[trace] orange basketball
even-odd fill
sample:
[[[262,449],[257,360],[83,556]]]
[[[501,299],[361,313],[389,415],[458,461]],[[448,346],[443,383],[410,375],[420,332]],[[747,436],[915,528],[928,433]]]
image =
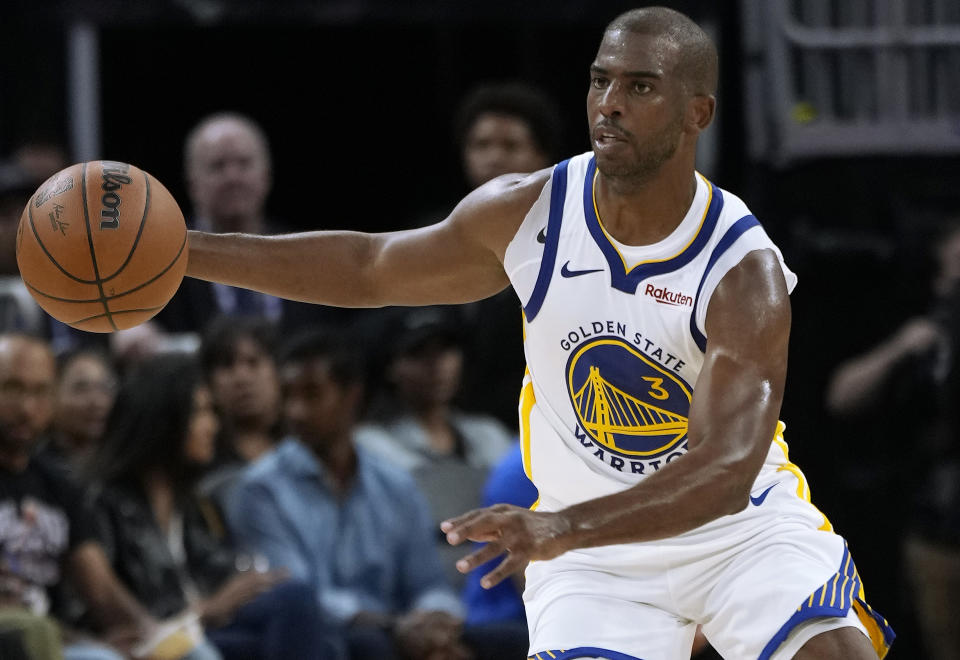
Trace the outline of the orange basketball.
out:
[[[187,234],[183,214],[170,192],[154,177],[132,165],[111,161],[94,161],[72,165],[46,180],[29,200],[19,222],[16,247],[17,261],[22,279],[38,304],[51,316],[75,328],[95,332],[109,332],[129,328],[150,319],[163,308],[177,290],[186,270],[188,251]]]

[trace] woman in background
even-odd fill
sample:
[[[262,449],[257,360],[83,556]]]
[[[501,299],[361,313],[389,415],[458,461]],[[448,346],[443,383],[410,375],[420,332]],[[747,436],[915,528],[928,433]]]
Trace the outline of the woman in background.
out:
[[[339,658],[339,644],[322,630],[319,610],[310,587],[286,580],[282,572],[259,570],[237,571],[237,566],[252,567],[225,544],[206,512],[210,507],[195,495],[194,480],[213,458],[215,437],[219,427],[210,392],[196,364],[189,358],[169,355],[146,362],[136,368],[120,391],[107,423],[104,438],[88,469],[102,483],[97,500],[101,523],[101,538],[118,574],[133,594],[159,618],[167,618],[188,610],[197,617],[211,643],[226,659],[262,660]]]

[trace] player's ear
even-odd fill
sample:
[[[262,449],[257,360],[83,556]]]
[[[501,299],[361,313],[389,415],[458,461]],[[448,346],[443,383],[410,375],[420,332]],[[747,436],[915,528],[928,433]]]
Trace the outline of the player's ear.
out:
[[[712,95],[693,95],[688,104],[686,118],[687,128],[693,132],[701,132],[708,127],[714,118],[716,106],[716,98]]]

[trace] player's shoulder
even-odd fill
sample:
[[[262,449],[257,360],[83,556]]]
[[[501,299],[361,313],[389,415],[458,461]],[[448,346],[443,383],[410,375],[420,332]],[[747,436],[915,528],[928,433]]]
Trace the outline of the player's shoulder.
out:
[[[494,214],[506,212],[519,213],[522,219],[540,196],[553,171],[553,166],[528,174],[506,174],[495,178],[479,187],[469,195],[465,201],[469,201],[474,204],[485,208]]]
[[[450,227],[478,243],[486,246],[502,259],[507,246],[516,233],[527,214],[536,202],[550,178],[553,168],[548,168],[529,174],[506,174],[489,181],[473,191],[459,204],[450,217]]]

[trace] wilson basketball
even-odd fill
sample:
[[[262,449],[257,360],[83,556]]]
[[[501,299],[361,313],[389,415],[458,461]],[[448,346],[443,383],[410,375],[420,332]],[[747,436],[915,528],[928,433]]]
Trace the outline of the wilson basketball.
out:
[[[154,177],[132,165],[111,161],[94,161],[72,165],[49,178],[34,193],[23,212],[18,229],[16,251],[20,275],[36,302],[51,316],[77,329],[94,332],[110,332],[132,327],[151,318],[163,308],[179,287],[186,269],[188,251],[187,234],[183,214],[170,192]]]

